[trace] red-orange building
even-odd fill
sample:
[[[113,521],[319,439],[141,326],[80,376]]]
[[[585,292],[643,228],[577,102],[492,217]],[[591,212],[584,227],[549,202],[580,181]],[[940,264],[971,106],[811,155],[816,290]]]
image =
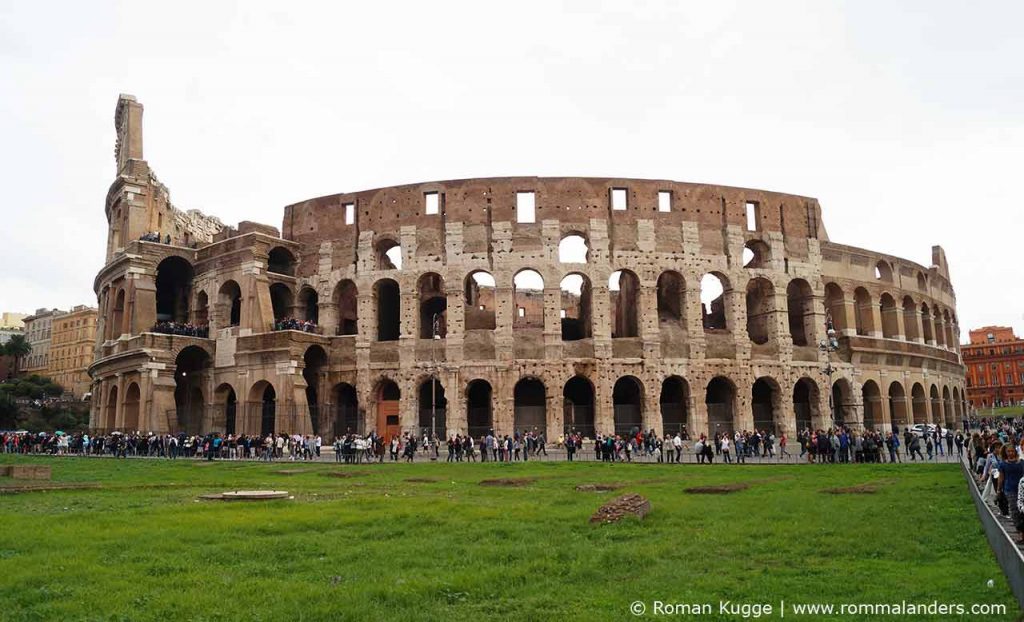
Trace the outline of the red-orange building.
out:
[[[967,398],[971,405],[977,408],[995,406],[1018,404],[1024,401],[1024,339],[1018,338],[1010,327],[990,326],[970,331],[970,344],[962,346],[961,350],[964,364],[966,368]]]

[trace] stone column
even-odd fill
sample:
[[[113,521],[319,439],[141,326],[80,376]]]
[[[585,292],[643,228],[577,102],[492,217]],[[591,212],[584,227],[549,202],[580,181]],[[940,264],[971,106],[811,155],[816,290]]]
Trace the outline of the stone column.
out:
[[[326,299],[322,299],[318,304],[318,314],[319,324],[325,336],[333,336],[338,334],[338,328],[339,324],[338,317],[338,305],[332,300]]]

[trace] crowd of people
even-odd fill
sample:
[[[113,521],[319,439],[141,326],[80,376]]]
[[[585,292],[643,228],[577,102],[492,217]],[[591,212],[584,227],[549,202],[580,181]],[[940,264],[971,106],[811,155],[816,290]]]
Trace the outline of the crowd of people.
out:
[[[273,328],[274,331],[289,330],[293,330],[311,333],[317,332],[317,324],[311,321],[292,318],[285,318],[275,321]]]
[[[1024,463],[1020,460],[1024,452],[1024,418],[1011,419],[994,419],[987,422],[981,430],[972,434],[968,443],[968,458],[982,492],[982,499],[991,504],[1003,518],[1010,518],[1017,533],[1017,542],[1024,545]]]
[[[209,325],[196,325],[189,323],[180,323],[168,321],[163,321],[158,323],[153,327],[152,332],[166,334],[205,338],[209,336]]]
[[[170,234],[167,234],[165,242],[162,242],[161,236],[159,232],[154,231],[145,233],[141,236],[140,236],[139,240],[149,242],[170,244],[171,240]]]

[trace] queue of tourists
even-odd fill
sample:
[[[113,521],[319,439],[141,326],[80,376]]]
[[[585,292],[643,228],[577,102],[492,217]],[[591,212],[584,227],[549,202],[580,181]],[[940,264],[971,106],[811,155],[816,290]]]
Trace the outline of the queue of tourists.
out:
[[[968,459],[977,480],[983,500],[990,504],[1002,517],[1011,519],[1019,543],[1024,545],[1024,463],[1021,459],[1024,454],[1024,422],[1020,419],[992,421],[993,427],[983,427],[981,431],[974,432],[967,443]]]

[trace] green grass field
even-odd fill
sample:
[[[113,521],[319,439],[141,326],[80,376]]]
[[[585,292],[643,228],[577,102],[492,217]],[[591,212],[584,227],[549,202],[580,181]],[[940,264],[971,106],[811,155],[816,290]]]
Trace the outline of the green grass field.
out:
[[[986,620],[1016,619],[1018,608],[986,541],[957,465],[899,466],[876,465],[715,467],[565,463],[348,466],[325,464],[196,463],[191,461],[27,458],[20,462],[52,465],[55,483],[95,485],[91,488],[0,495],[0,620],[556,620],[635,619],[627,609],[632,601],[710,602],[716,615],[720,598],[738,602],[916,602],[1003,603],[1011,613]],[[648,518],[598,526],[587,521],[600,504],[625,492],[638,492],[652,500]],[[295,499],[260,503],[195,501],[200,494],[251,488],[288,489]],[[729,494],[685,494],[684,487],[749,482],[750,488]],[[489,478],[536,478],[521,488],[481,486]],[[824,488],[874,484],[874,494],[824,494]],[[617,492],[576,492],[576,484],[623,483]],[[282,469],[302,469],[302,474],[279,474]],[[326,476],[342,470],[352,477]]]

